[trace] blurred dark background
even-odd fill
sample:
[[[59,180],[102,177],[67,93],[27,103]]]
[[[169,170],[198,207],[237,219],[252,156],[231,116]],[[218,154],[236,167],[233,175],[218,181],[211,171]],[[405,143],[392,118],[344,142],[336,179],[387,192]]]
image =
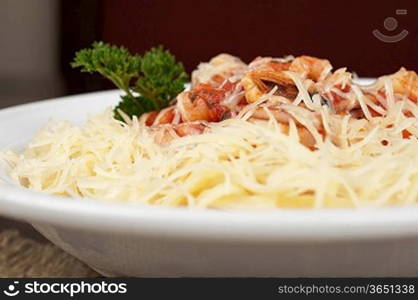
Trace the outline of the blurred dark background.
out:
[[[187,1],[149,0],[0,0],[0,108],[40,99],[110,88],[109,84],[98,76],[83,74],[69,66],[76,50],[88,46],[96,39],[128,47],[133,52],[142,53],[151,47],[160,44],[171,50],[185,65],[189,73],[201,61],[206,61],[220,52],[227,52],[239,56],[247,62],[259,55],[277,56],[306,54],[328,58],[335,67],[347,66],[361,76],[371,77],[394,72],[401,66],[418,71],[418,1],[350,1],[266,0],[262,1],[236,0]],[[371,32],[376,29],[391,37],[406,30],[410,33],[397,43],[386,43],[376,38]],[[0,221],[3,226],[16,226],[12,222]],[[407,14],[396,14],[399,9],[407,10]]]

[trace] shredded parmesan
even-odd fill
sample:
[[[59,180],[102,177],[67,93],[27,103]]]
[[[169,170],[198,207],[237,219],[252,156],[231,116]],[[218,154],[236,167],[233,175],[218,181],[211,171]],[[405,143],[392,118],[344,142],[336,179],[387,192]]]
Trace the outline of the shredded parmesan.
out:
[[[246,208],[269,209],[280,207],[366,207],[417,202],[418,191],[418,139],[402,139],[402,130],[411,126],[417,126],[417,120],[398,115],[399,121],[390,129],[385,125],[396,121],[392,113],[385,117],[373,117],[366,127],[364,121],[344,117],[329,116],[328,109],[323,107],[320,114],[326,125],[325,130],[332,136],[338,136],[338,141],[318,143],[315,152],[300,143],[295,121],[290,119],[288,133],[278,129],[281,125],[275,121],[252,123],[238,117],[209,125],[209,129],[202,134],[174,139],[169,145],[163,146],[155,142],[154,132],[134,118],[129,125],[114,120],[111,110],[91,118],[82,129],[67,122],[51,122],[39,133],[23,154],[8,152],[1,154],[11,167],[10,172],[11,177],[26,187],[51,194],[75,197],[85,197],[103,200],[151,204],[155,205],[229,209]],[[282,106],[295,120],[308,128],[318,141],[321,137],[312,122],[304,119],[299,110],[286,110],[292,105]],[[334,146],[338,142],[345,147]]]
[[[370,120],[372,117],[370,112],[366,104],[365,98],[363,93],[357,86],[353,86],[352,88],[356,95],[358,101],[366,119]]]
[[[293,103],[294,105],[298,105],[302,101],[308,108],[313,110],[313,109],[317,108],[314,104],[309,94],[307,89],[298,74],[294,73],[295,72],[286,71],[285,73],[292,79],[299,91],[298,95]]]

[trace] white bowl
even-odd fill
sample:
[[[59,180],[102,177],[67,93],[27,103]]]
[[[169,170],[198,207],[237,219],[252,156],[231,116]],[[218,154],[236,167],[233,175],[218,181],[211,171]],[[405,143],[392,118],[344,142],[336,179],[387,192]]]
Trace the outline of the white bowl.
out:
[[[166,277],[193,276],[207,277],[214,276],[241,276],[245,277],[284,276],[418,276],[418,206],[393,208],[350,210],[278,210],[274,212],[229,212],[210,210],[195,210],[180,208],[165,208],[102,202],[85,199],[72,199],[49,196],[21,188],[8,178],[6,165],[0,165],[0,213],[5,216],[27,221],[51,241],[105,275],[114,276]],[[88,114],[96,113],[118,101],[118,92],[110,91],[68,97],[9,108],[0,111],[0,149],[21,149],[50,118],[71,120],[81,124]]]

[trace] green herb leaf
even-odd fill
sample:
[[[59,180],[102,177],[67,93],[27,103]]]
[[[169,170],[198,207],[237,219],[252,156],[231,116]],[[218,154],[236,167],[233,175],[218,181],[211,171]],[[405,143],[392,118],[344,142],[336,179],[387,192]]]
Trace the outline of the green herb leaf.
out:
[[[179,93],[184,90],[184,84],[188,81],[188,77],[181,63],[176,62],[175,58],[169,51],[165,50],[161,47],[153,48],[144,55],[141,60],[140,72],[140,76],[136,82],[135,91],[154,101],[156,106],[160,108],[167,107],[172,99]]]
[[[94,42],[91,48],[80,50],[76,54],[71,67],[81,67],[81,71],[92,73],[97,72],[112,81],[117,87],[125,92],[125,95],[121,96],[121,101],[115,109],[115,119],[123,120],[117,110],[120,109],[129,116],[139,116],[147,112],[155,110],[159,110],[169,106],[171,100],[175,98],[177,94],[184,90],[184,85],[188,80],[188,76],[185,72],[182,64],[176,61],[175,57],[161,46],[150,50],[141,57],[137,55],[131,55],[126,48],[114,46],[101,42]],[[133,87],[130,85],[134,83]]]
[[[112,46],[101,42],[94,42],[91,49],[84,49],[77,52],[74,61],[71,65],[74,67],[81,67],[81,71],[90,73],[97,72],[109,79],[120,89],[126,92],[129,90],[130,83],[132,79],[138,77],[140,65],[141,65],[140,58],[138,55],[131,56],[127,49],[123,47]]]
[[[142,96],[123,95],[121,98],[122,99],[119,103],[114,109],[114,116],[116,120],[124,121],[124,120],[119,112],[121,110],[131,117],[134,116],[140,116],[145,113],[154,110],[153,102]]]

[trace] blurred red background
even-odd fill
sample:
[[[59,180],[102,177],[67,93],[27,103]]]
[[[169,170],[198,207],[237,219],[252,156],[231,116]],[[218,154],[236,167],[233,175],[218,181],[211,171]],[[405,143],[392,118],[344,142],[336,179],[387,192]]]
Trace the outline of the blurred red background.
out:
[[[327,58],[337,67],[345,66],[366,78],[394,72],[402,65],[410,69],[418,70],[418,24],[415,19],[418,12],[418,1],[321,1],[293,0],[263,1],[235,0],[224,1],[218,0],[204,1],[126,0],[122,1],[104,0],[93,4],[86,5],[85,1],[74,1],[68,5],[72,7],[66,15],[77,21],[72,15],[84,6],[89,6],[94,13],[94,18],[78,19],[79,24],[77,30],[71,30],[74,24],[67,24],[68,32],[64,32],[63,37],[72,36],[73,43],[68,46],[62,62],[67,65],[76,47],[88,46],[91,40],[102,40],[119,45],[124,45],[134,52],[142,53],[151,47],[160,44],[171,50],[185,65],[188,71],[193,70],[200,61],[206,61],[220,52],[227,52],[238,56],[248,62],[258,55],[277,56],[305,54]],[[379,29],[383,34],[394,35],[405,29],[409,32],[408,36],[396,43],[386,43],[379,40],[371,33],[375,29]],[[396,29],[389,31],[384,26],[384,20],[388,17],[394,17],[398,23]],[[91,89],[87,86],[81,86],[83,81],[75,77],[71,90]],[[80,30],[89,32],[83,41],[79,40]],[[407,15],[396,15],[396,9],[407,9]],[[88,24],[88,28],[84,27],[83,22]]]

